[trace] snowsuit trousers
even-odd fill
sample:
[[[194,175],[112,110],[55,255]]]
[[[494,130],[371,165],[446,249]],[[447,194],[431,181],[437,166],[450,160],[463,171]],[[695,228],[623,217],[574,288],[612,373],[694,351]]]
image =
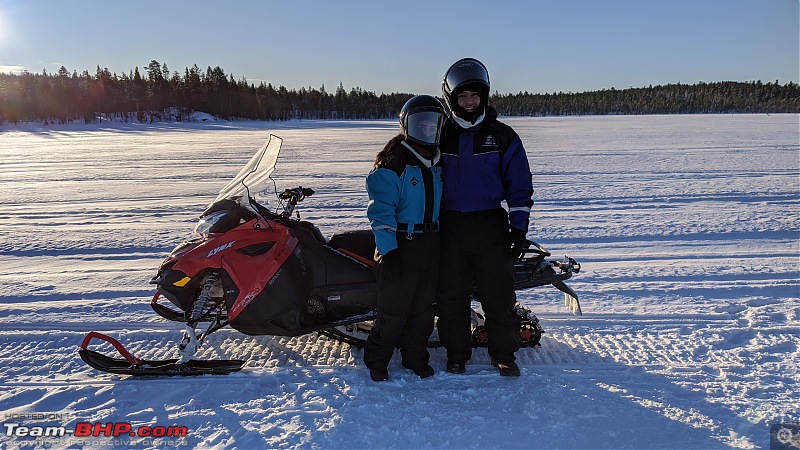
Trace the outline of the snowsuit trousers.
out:
[[[433,305],[437,290],[440,250],[440,232],[415,233],[410,235],[405,232],[397,232],[397,241],[403,268],[400,280],[393,282],[385,279],[378,268],[379,285],[377,307],[377,317],[364,347],[364,363],[371,368],[386,368],[393,355],[395,348],[400,347],[403,365],[409,368],[425,367],[429,363],[428,342],[434,326],[434,314]]]
[[[521,318],[515,313],[516,296],[514,290],[514,263],[510,256],[510,240],[508,216],[504,209],[486,210],[487,211],[467,212],[443,211],[440,216],[442,247],[440,278],[437,305],[438,318],[437,327],[441,343],[447,349],[448,360],[465,363],[472,357],[471,327],[471,302],[470,293],[474,285],[485,316],[489,355],[500,363],[512,362],[519,347],[518,337]]]

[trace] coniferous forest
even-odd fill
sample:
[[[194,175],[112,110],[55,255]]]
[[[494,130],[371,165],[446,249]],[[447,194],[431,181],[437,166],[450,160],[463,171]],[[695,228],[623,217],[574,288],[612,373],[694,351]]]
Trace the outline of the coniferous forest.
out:
[[[197,66],[170,73],[167,65],[153,59],[142,74],[137,67],[128,74],[116,75],[98,66],[95,74],[70,72],[63,65],[56,74],[40,73],[0,74],[0,123],[38,122],[47,124],[72,122],[78,120],[90,123],[106,120],[126,122],[187,121],[193,111],[202,111],[223,119],[282,120],[297,119],[368,119],[395,118],[404,103],[413,94],[405,93],[378,94],[356,87],[346,91],[342,83],[330,94],[324,87],[293,89],[261,83],[257,86],[244,79],[237,80],[219,67],[200,70]],[[781,86],[778,81],[763,83],[759,80],[748,82],[725,81],[693,84],[674,84],[624,89],[611,89],[591,92],[538,94],[523,92],[512,94],[493,93],[490,102],[503,116],[604,115],[726,113],[800,113],[800,86],[792,82]]]

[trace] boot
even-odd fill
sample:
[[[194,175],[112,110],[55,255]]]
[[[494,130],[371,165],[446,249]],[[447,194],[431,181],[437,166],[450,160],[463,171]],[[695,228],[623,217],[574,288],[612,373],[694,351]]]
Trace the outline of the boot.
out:
[[[465,367],[465,363],[448,359],[446,367],[446,371],[449,373],[458,374],[464,374],[466,370]]]
[[[518,377],[520,376],[520,369],[517,364],[513,361],[505,363],[501,363],[492,358],[491,362],[493,366],[498,368],[501,376]]]
[[[389,379],[388,370],[389,369],[381,367],[382,368],[370,368],[370,376],[373,381],[378,382],[385,381]]]
[[[421,378],[427,378],[433,376],[435,372],[433,368],[429,365],[426,365],[418,367],[413,367],[403,364],[403,367],[412,371]]]

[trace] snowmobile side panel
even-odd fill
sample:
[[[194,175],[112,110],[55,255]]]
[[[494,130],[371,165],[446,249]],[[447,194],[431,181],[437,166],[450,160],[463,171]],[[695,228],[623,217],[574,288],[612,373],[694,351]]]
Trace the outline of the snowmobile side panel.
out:
[[[375,281],[375,274],[370,264],[364,260],[345,254],[327,243],[320,243],[318,239],[307,226],[294,224],[289,225],[300,242],[303,252],[303,258],[308,265],[314,277],[314,286],[319,287],[330,285],[339,285],[369,283]],[[335,235],[332,241],[336,242]],[[374,238],[371,243],[374,247]]]
[[[297,245],[297,240],[287,230],[267,253],[254,257],[236,252],[229,253],[222,261],[222,267],[231,277],[240,290],[239,294],[232,304],[228,304],[228,315],[232,323],[255,299],[277,282],[281,282],[284,265],[287,261],[296,261],[296,258],[290,258]],[[274,298],[265,303],[261,301],[261,320],[271,320],[287,310],[281,303],[276,304]]]
[[[308,271],[302,263],[300,247],[296,245],[297,241],[291,238],[284,249],[294,248],[284,258],[277,254],[271,264],[262,267],[261,279],[252,284],[253,288],[249,294],[243,295],[245,291],[240,292],[238,297],[232,304],[228,304],[230,323],[232,327],[244,333],[257,335],[262,334],[294,335],[293,331],[301,329],[300,314],[302,303],[298,304],[297,299],[304,299],[309,297],[312,288]],[[226,270],[229,275],[233,270]],[[241,269],[241,264],[236,265]]]
[[[334,234],[329,241],[330,246],[345,251],[352,253],[370,262],[374,262],[376,246],[375,242],[374,233],[370,230],[357,230],[355,231],[343,232]]]
[[[344,318],[368,313],[376,308],[378,292],[377,282],[354,285],[336,285],[328,286],[315,294],[322,299],[325,306],[326,316],[326,321],[336,321]]]

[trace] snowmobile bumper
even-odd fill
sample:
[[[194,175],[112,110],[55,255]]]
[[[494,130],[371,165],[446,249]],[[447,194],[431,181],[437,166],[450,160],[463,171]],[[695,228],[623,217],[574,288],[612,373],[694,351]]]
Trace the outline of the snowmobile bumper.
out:
[[[162,293],[159,291],[157,291],[154,296],[150,304],[152,309],[159,315],[164,318],[171,321],[184,322],[188,322],[188,319],[183,311],[179,311],[175,309],[166,306],[157,302]]]

